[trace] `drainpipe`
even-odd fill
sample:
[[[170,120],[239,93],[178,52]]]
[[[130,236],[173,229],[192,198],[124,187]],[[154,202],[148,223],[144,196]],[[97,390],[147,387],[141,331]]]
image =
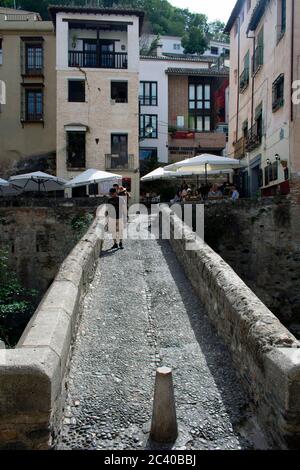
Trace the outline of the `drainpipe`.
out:
[[[250,68],[252,77],[252,81],[251,100],[251,128],[253,127],[254,123],[254,90],[255,82],[254,67],[254,63],[253,59],[255,58],[255,54],[256,40],[255,36],[249,36],[249,33],[247,33],[247,38],[253,40],[253,48],[252,65],[250,62]]]
[[[295,21],[294,19],[295,11],[295,0],[292,0],[292,17],[291,36],[291,94],[293,94],[293,90],[292,86],[294,81],[294,37]],[[294,118],[294,109],[293,104],[291,99],[291,122],[293,122]]]
[[[239,121],[239,112],[240,92],[239,84],[240,74],[240,19],[239,17],[237,18],[238,24],[238,61],[237,80],[237,105],[236,116],[237,114],[236,121],[236,142],[238,141]]]

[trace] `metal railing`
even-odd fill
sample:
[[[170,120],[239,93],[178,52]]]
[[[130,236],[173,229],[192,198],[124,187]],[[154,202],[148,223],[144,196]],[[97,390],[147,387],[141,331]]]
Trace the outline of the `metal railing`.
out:
[[[127,53],[109,52],[103,52],[99,54],[93,51],[69,51],[69,67],[92,68],[102,68],[123,69],[127,69],[128,65],[127,57]]]
[[[106,154],[105,157],[105,162],[106,170],[117,170],[115,169],[133,171],[134,169],[134,155],[132,154],[127,155],[113,154]]]
[[[245,156],[246,146],[246,141],[244,137],[241,137],[234,145],[234,157],[238,159],[240,159],[244,157]]]
[[[260,126],[259,128],[256,122],[248,131],[246,141],[246,145],[245,147],[247,151],[250,151],[256,148],[261,145],[262,139],[262,132]]]

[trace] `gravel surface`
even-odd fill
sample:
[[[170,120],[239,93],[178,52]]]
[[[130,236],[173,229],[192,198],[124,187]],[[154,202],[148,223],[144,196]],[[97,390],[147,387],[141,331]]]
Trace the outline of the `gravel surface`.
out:
[[[174,449],[251,449],[255,445],[250,437],[246,438],[243,430],[252,419],[247,400],[233,368],[229,353],[211,325],[203,307],[194,293],[168,242],[152,240],[145,241],[129,240],[124,242],[125,250],[111,251],[112,242],[107,239],[93,280],[84,300],[83,316],[79,327],[73,354],[68,382],[68,392],[61,432],[56,449],[139,449],[164,448],[150,442],[148,435],[156,367],[161,365],[172,367],[179,431],[179,438],[173,446],[165,446]],[[147,230],[148,225],[144,225],[142,229]]]

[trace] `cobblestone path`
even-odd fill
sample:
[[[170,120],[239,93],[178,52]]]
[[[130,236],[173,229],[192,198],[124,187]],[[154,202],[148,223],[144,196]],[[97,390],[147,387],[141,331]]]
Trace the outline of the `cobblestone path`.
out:
[[[142,449],[154,447],[148,440],[149,422],[151,418],[155,370],[158,365],[172,366],[180,436],[173,449],[243,449],[254,448],[249,439],[240,435],[241,430],[251,417],[246,398],[233,369],[228,351],[210,324],[203,307],[194,293],[167,241],[125,241],[125,250],[110,251],[111,241],[105,240],[104,250],[98,264],[94,279],[85,297],[83,313],[75,344],[68,383],[68,393],[61,434],[57,445],[58,449]]]

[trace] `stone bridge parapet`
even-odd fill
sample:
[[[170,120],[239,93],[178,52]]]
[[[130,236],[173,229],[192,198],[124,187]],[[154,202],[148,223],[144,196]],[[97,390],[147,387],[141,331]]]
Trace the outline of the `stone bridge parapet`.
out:
[[[0,348],[0,449],[49,449],[55,440],[55,435],[61,416],[65,393],[65,379],[68,368],[71,346],[76,326],[80,316],[80,302],[88,284],[93,275],[94,267],[101,251],[103,240],[103,227],[101,223],[101,219],[97,218],[86,234],[72,251],[63,263],[54,281],[45,295],[15,349],[8,350]]]
[[[260,424],[277,448],[300,448],[300,343],[280,322],[275,316],[246,285],[226,262],[203,241],[173,213],[171,213],[171,244],[181,264],[219,334],[223,338],[230,350],[235,366],[254,405]],[[166,207],[161,210],[169,217],[171,210]],[[182,239],[176,239],[175,233],[183,233]],[[194,244],[193,249],[187,249],[190,243]]]

